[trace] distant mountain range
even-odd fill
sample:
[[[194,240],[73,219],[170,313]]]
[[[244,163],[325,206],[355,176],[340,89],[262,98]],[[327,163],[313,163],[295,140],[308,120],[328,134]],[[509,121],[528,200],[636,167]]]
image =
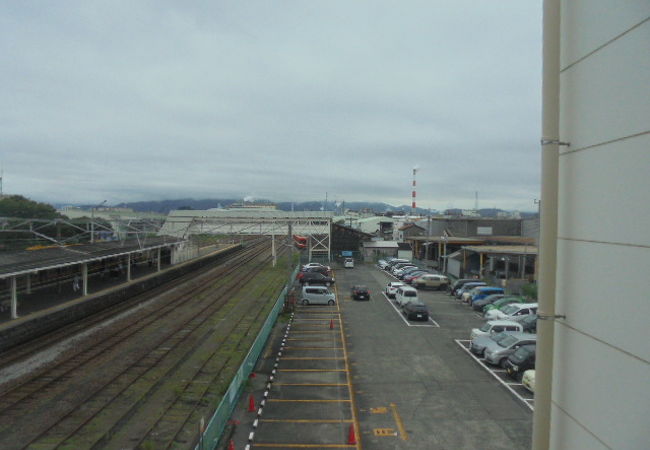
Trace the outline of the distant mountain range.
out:
[[[370,210],[378,213],[391,212],[410,212],[410,205],[395,206],[381,202],[328,202],[318,201],[296,202],[272,202],[264,200],[256,200],[256,203],[274,203],[278,209],[286,211],[311,211],[326,210],[341,214],[345,209],[360,210]],[[220,199],[197,199],[186,198],[184,199],[122,203],[114,206],[119,207],[130,208],[136,211],[149,212],[155,212],[165,214],[172,210],[184,209],[191,210],[203,210],[213,208],[226,207],[234,203],[240,203],[241,199],[224,198]],[[496,217],[498,213],[507,211],[495,208],[479,209],[480,216],[487,217]],[[436,210],[417,208],[416,213],[421,215],[438,214]],[[535,216],[537,212],[520,212],[523,218]],[[446,212],[453,214],[461,214],[461,209],[451,209]]]

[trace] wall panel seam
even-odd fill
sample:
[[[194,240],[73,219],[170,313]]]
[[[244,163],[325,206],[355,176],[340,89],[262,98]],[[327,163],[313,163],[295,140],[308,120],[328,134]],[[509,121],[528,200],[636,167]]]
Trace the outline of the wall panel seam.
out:
[[[555,320],[556,325],[560,325],[565,327],[571,330],[597,342],[612,349],[624,354],[647,365],[650,365],[650,361],[647,360],[641,357],[612,344],[609,343],[600,338],[594,336],[570,325],[566,321],[564,320]]]
[[[579,148],[566,150],[561,152],[559,156],[561,157],[566,155],[575,153],[590,149],[602,147],[610,144],[650,134],[650,130],[649,130],[629,135],[594,144]]]
[[[642,244],[637,244],[621,242],[607,241],[594,240],[577,238],[571,237],[562,236],[558,236],[558,240],[571,241],[577,242],[598,244],[619,246],[639,248],[650,249],[650,245]]]
[[[560,73],[563,73],[574,66],[578,64],[592,55],[606,47],[615,41],[619,39],[632,31],[638,28],[650,20],[650,15],[643,20],[630,28],[626,30],[597,47],[595,49],[579,58],[565,67],[560,69]]]
[[[570,418],[580,427],[586,432],[599,442],[605,447],[614,450],[604,442],[588,428],[573,416],[570,414],[563,408],[554,400],[552,400],[552,404]]]

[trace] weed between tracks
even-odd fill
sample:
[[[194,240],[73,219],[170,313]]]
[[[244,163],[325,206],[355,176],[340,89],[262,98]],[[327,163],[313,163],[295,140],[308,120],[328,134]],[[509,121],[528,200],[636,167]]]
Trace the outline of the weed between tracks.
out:
[[[208,419],[222,398],[273,306],[286,279],[286,267],[281,266],[274,268],[268,267],[261,270],[233,295],[198,328],[190,334],[197,336],[181,346],[172,350],[156,365],[147,369],[145,373],[125,390],[116,401],[108,405],[83,427],[82,432],[58,444],[63,448],[82,448],[100,444],[127,442],[141,430],[138,448],[179,447],[188,447],[196,440],[197,424],[202,416]],[[212,290],[196,296],[195,300],[208,298],[229,282],[230,277],[222,277],[211,283]],[[46,435],[34,445],[39,446],[50,441]],[[142,430],[142,423],[150,423],[146,431]],[[56,439],[50,444],[58,445]]]

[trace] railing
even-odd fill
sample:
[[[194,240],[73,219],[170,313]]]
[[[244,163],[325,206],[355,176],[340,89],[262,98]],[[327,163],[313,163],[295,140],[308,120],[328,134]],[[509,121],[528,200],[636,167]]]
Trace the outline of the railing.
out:
[[[258,359],[265,347],[269,336],[278,316],[282,308],[289,289],[287,284],[280,294],[275,304],[252,345],[248,353],[238,370],[202,434],[195,450],[213,449],[215,448],[240,397],[244,386]],[[298,270],[297,266],[292,273],[292,281],[296,277]]]

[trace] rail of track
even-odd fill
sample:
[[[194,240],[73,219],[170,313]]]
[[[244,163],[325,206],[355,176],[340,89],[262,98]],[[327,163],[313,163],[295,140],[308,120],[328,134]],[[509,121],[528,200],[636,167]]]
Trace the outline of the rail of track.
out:
[[[162,317],[175,311],[178,307],[179,297],[167,297],[157,310],[140,321],[136,321],[123,328],[117,333],[107,339],[103,339],[96,344],[59,361],[56,365],[46,367],[40,371],[47,375],[34,373],[32,377],[17,384],[11,384],[0,392],[0,420],[5,412],[31,393],[44,389],[76,368],[87,361],[92,359],[106,350],[126,340],[144,328]],[[203,274],[199,278],[210,276],[223,276],[238,270],[237,262],[253,258],[263,251],[263,247],[251,247],[234,256],[232,260],[236,264],[218,266]],[[61,335],[47,334],[29,347],[35,352],[48,347],[61,339]],[[179,293],[185,299],[191,299],[193,295],[211,289],[214,285],[197,285],[186,288],[185,292]],[[166,284],[164,288],[156,289],[155,294],[138,296],[139,301],[134,304],[153,299],[171,288]],[[92,326],[102,322],[94,314],[88,320]],[[90,327],[81,324],[76,324],[75,329],[86,329]],[[188,283],[197,277],[185,278],[182,282]],[[101,314],[103,321],[114,315]],[[67,330],[65,336],[71,336],[72,330]]]
[[[191,338],[193,342],[190,348],[195,349],[205,344],[211,334],[200,327],[215,313],[225,305],[227,295],[236,289],[255,272],[260,265],[267,264],[265,259],[245,270],[233,262],[209,272],[219,280],[228,274],[232,275],[228,283],[191,283],[182,293],[158,308],[155,313],[124,328],[112,336],[62,362],[48,371],[4,393],[0,402],[0,423],[10,426],[11,420],[6,420],[23,410],[26,414],[34,405],[33,397],[56,390],[57,385],[63,384],[70,373],[79,370],[82,365],[123,341],[136,337],[140,331],[153,324],[158,318],[174,313],[180,301],[193,311],[193,315],[168,332],[157,344],[156,348],[137,358],[121,371],[94,387],[94,392],[82,399],[78,397],[66,414],[40,430],[37,435],[21,443],[26,446],[44,444],[46,448],[71,445],[70,438],[74,437],[76,444],[89,447],[108,443],[113,435],[119,432],[119,425],[134,415],[149,391],[164,385],[165,377],[185,362],[185,358],[176,359],[173,364],[167,362],[165,375],[143,392],[139,400],[126,405],[117,399],[144,378],[152,368],[159,370],[166,358]],[[201,401],[199,396],[188,414],[178,416],[183,421],[165,419],[176,405],[183,404],[182,395],[192,385],[209,385],[204,379],[201,383],[193,383],[197,374],[202,374],[209,363],[218,354],[219,342],[210,342],[215,351],[186,383],[184,389],[176,393],[176,399],[168,406],[139,441],[156,440],[160,433],[153,431],[168,428],[165,422],[174,424],[172,438],[166,438],[167,446],[171,446],[180,434],[185,430],[194,410]],[[242,345],[251,328],[266,308],[260,308],[253,321],[240,310],[249,306],[232,307],[231,313],[239,311],[238,318],[221,335],[223,343],[233,334],[242,335],[235,345]],[[254,246],[237,257],[239,263],[257,259],[268,248]],[[109,429],[99,431],[91,425],[97,417],[107,414],[117,418]],[[214,299],[203,299],[200,294],[219,287],[221,295]],[[220,375],[220,369],[214,372],[213,380]],[[229,361],[222,361],[221,368],[226,367]],[[192,351],[182,350],[189,355]],[[235,333],[243,328],[243,333]]]
[[[87,317],[83,320],[75,322],[43,335],[23,344],[3,352],[0,358],[0,368],[5,367],[49,347],[53,344],[104,322],[109,319],[142,303],[157,297],[166,292],[172,287],[192,280],[206,273],[216,269],[225,261],[219,260],[210,263],[190,273],[183,275],[143,293],[130,298],[102,310]],[[235,259],[238,254],[245,253],[246,248],[242,248],[230,256]]]

